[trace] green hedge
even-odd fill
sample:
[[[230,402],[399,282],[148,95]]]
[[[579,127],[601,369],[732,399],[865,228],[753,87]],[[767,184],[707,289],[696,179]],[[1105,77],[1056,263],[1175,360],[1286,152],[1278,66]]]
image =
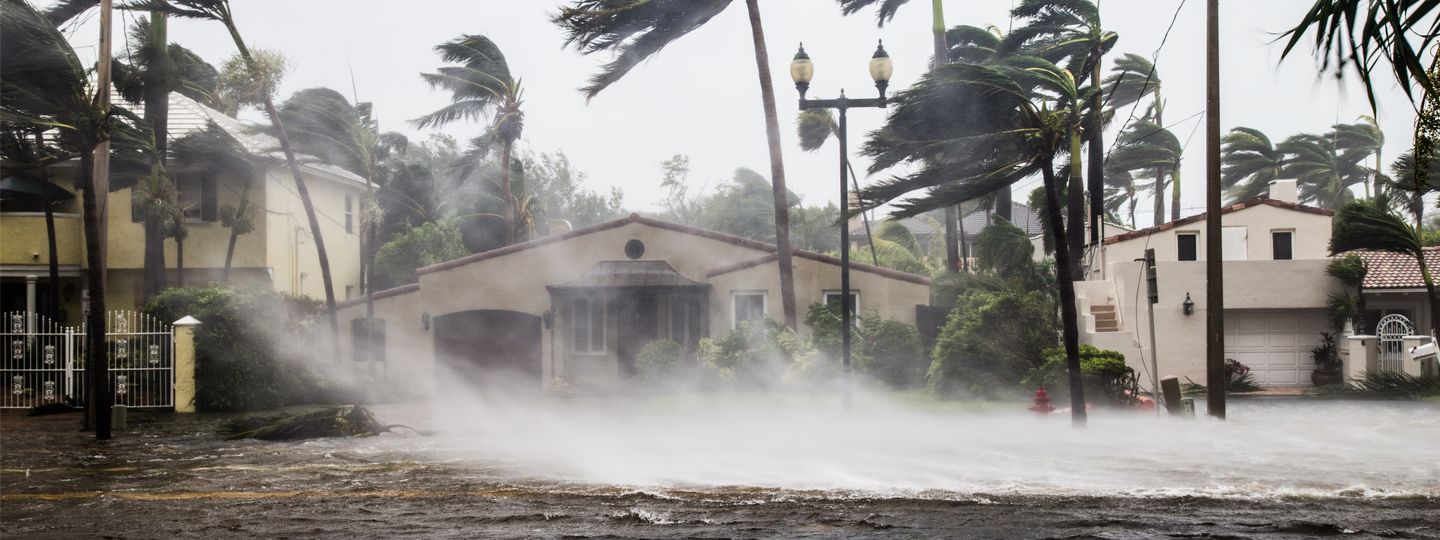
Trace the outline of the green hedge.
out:
[[[202,322],[196,329],[196,408],[202,411],[255,411],[290,405],[328,401],[334,390],[302,365],[314,361],[311,345],[321,336],[319,302],[313,299],[282,294],[268,289],[240,289],[224,286],[170,289],[150,299],[144,311],[168,322],[189,315]]]
[[[1123,353],[1082,344],[1078,347],[1086,401],[1092,405],[1104,407],[1129,407],[1134,405],[1138,389],[1138,382],[1136,372],[1126,364]],[[1022,383],[1027,387],[1032,388],[1045,385],[1053,403],[1069,403],[1069,374],[1064,347],[1057,347],[1046,350],[1046,361],[1042,367],[1033,371]]]

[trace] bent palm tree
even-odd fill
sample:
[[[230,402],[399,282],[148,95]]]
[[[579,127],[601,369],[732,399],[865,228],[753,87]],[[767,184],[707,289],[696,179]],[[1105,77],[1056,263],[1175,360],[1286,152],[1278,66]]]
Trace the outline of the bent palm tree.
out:
[[[861,192],[862,206],[872,208],[894,202],[894,217],[906,217],[972,200],[1040,172],[1044,181],[1050,230],[1055,238],[1065,238],[1060,193],[1053,162],[1085,115],[1078,105],[1086,101],[1091,90],[1078,89],[1071,74],[1044,60],[1031,57],[1013,57],[992,66],[968,64],[950,64],[931,71],[910,88],[896,94],[890,116],[883,127],[872,132],[863,152],[875,159],[872,172],[907,162],[923,166],[919,171],[880,182]],[[1055,248],[1064,337],[1073,403],[1072,418],[1077,427],[1085,424],[1083,389],[1078,356],[1078,328],[1070,250],[1062,240]],[[956,120],[949,111],[975,111]],[[925,192],[924,196],[896,201],[915,192]]]
[[[1262,132],[1256,129],[1245,127],[1235,127],[1222,140],[1222,185],[1230,205],[1267,194],[1269,183],[1279,178],[1285,163],[1285,154],[1274,146],[1270,139]]]
[[[1115,170],[1123,171],[1140,178],[1152,178],[1151,188],[1154,194],[1156,226],[1164,222],[1163,194],[1167,184],[1172,190],[1172,219],[1178,219],[1178,204],[1180,169],[1183,147],[1173,133],[1153,123],[1143,120],[1135,120],[1119,136],[1117,149],[1111,155],[1109,166]]]
[[[1368,176],[1359,162],[1369,154],[1368,150],[1356,149],[1342,151],[1338,148],[1336,132],[1324,135],[1308,134],[1297,134],[1276,145],[1276,149],[1287,155],[1282,175],[1297,179],[1301,200],[1326,208],[1337,209],[1354,197],[1350,187],[1364,182]]]
[[[651,0],[640,2],[632,0],[574,0],[551,20],[566,32],[565,45],[586,54],[607,51],[616,53],[615,59],[605,65],[582,91],[588,100],[621,78],[637,65],[677,39],[702,26],[729,6],[732,0]],[[778,266],[785,326],[798,330],[792,263],[787,192],[780,137],[780,130],[768,57],[757,0],[746,0],[760,86],[771,168]]]
[[[500,183],[503,187],[505,231],[503,237],[506,246],[515,243],[517,202],[511,190],[510,167],[513,143],[520,138],[523,128],[524,113],[521,109],[523,92],[519,80],[513,78],[504,56],[496,44],[484,36],[467,34],[434,47],[445,61],[463,65],[440,67],[435,74],[422,73],[421,77],[433,88],[451,91],[452,104],[432,113],[410,121],[416,128],[437,127],[457,120],[490,117],[491,125],[483,135],[472,142],[473,151],[467,157],[466,170],[470,170],[498,145],[501,151]]]
[[[1419,230],[1405,222],[1405,220],[1389,211],[1383,195],[1376,199],[1368,200],[1355,200],[1343,206],[1335,215],[1332,221],[1332,234],[1328,249],[1332,256],[1359,249],[1369,249],[1409,255],[1415,258],[1427,290],[1427,297],[1433,331],[1440,331],[1440,304],[1437,300],[1435,284],[1428,266]]]

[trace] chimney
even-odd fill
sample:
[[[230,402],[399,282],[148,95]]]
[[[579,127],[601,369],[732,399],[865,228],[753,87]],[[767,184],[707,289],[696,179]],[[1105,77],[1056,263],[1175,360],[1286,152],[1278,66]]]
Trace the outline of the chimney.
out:
[[[1298,195],[1297,180],[1293,179],[1279,179],[1269,182],[1269,198],[1274,200],[1298,204]]]

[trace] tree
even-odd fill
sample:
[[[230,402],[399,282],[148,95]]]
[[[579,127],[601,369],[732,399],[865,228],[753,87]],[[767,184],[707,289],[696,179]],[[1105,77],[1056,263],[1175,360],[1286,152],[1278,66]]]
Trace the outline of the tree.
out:
[[[1431,313],[1432,331],[1440,330],[1440,304],[1437,300],[1434,282],[1426,260],[1419,229],[1410,225],[1402,218],[1389,211],[1387,202],[1383,195],[1377,199],[1352,201],[1341,207],[1332,220],[1332,234],[1328,249],[1332,256],[1359,249],[1370,249],[1408,255],[1415,258],[1427,290],[1427,302]]]
[[[1425,96],[1435,93],[1435,84],[1421,63],[1421,56],[1440,35],[1440,18],[1430,17],[1440,4],[1410,0],[1316,0],[1296,26],[1285,33],[1289,38],[1282,53],[1282,60],[1287,57],[1311,29],[1315,30],[1313,41],[1314,54],[1321,61],[1321,71],[1333,70],[1337,76],[1342,76],[1347,67],[1352,68],[1360,78],[1373,109],[1376,105],[1375,93],[1375,73],[1382,59],[1388,63],[1399,86],[1415,101],[1412,84],[1422,89]]]
[[[622,217],[625,213],[622,208],[624,194],[621,188],[613,186],[607,194],[586,188],[587,173],[576,169],[562,149],[538,154],[528,151],[518,153],[516,158],[523,167],[528,192],[536,199],[545,219],[566,219],[575,228],[590,226]]]
[[[1365,149],[1342,150],[1337,146],[1338,135],[1333,131],[1329,134],[1321,135],[1304,133],[1291,136],[1275,147],[1287,155],[1282,175],[1297,179],[1301,200],[1324,208],[1337,209],[1354,197],[1349,187],[1365,182],[1369,175],[1359,163],[1371,152]]]
[[[1044,181],[1050,229],[1055,238],[1065,238],[1060,199],[1062,187],[1055,182],[1054,160],[1085,115],[1078,105],[1087,102],[1093,89],[1079,89],[1070,73],[1038,57],[1010,57],[994,65],[950,64],[931,71],[912,87],[898,93],[892,101],[892,111],[885,125],[872,133],[864,152],[875,159],[872,173],[907,161],[923,165],[919,171],[879,182],[861,192],[862,205],[870,208],[889,203],[917,191],[926,191],[925,196],[894,202],[894,217],[906,217],[973,199],[1040,172]],[[1085,424],[1083,390],[1078,355],[1078,328],[1069,248],[1062,242],[1055,243],[1065,347],[1070,360],[1072,396],[1077,396],[1072,417],[1077,427]],[[959,119],[951,111],[972,111]]]
[[[1285,153],[1277,148],[1264,133],[1256,129],[1245,127],[1235,127],[1222,140],[1222,182],[1230,205],[1264,195],[1268,192],[1269,183],[1280,178],[1285,162]]]
[[[467,34],[434,47],[444,61],[463,64],[459,66],[443,66],[434,73],[422,73],[421,77],[434,89],[439,88],[451,92],[452,104],[410,122],[417,128],[438,127],[457,120],[471,120],[489,116],[491,122],[486,132],[472,141],[471,150],[465,157],[473,163],[483,159],[498,145],[501,151],[500,183],[505,192],[503,200],[505,225],[504,242],[508,246],[515,242],[517,200],[510,190],[510,162],[514,142],[520,138],[523,129],[522,90],[519,80],[513,78],[504,56],[496,44],[484,36]]]
[[[702,26],[730,5],[732,0],[650,0],[642,2],[631,0],[574,0],[551,20],[566,32],[565,46],[575,48],[585,55],[608,50],[616,53],[616,58],[590,79],[590,84],[582,89],[588,100],[621,78],[637,65],[677,39]],[[790,239],[789,207],[780,139],[780,130],[768,57],[757,0],[746,0],[760,86],[771,169],[775,239],[785,327],[798,330]]]
[[[464,257],[471,254],[463,245],[458,219],[454,215],[439,222],[428,222],[418,226],[410,226],[405,232],[383,246],[377,252],[374,269],[376,285],[380,290],[418,282],[416,272],[418,268]]]
[[[217,176],[223,173],[242,179],[243,186],[238,207],[227,203],[216,210],[223,225],[231,230],[222,277],[222,281],[228,282],[232,265],[234,252],[238,236],[254,230],[253,210],[249,205],[249,192],[254,179],[260,171],[268,169],[274,161],[251,153],[238,141],[214,122],[209,122],[204,130],[196,130],[177,140],[170,146],[170,158],[179,166],[201,171],[207,176]]]
[[[1340,280],[1345,289],[1331,294],[1329,302],[1332,308],[1331,328],[1338,334],[1342,332],[1346,321],[1352,321],[1357,332],[1364,334],[1369,332],[1365,317],[1364,281],[1368,273],[1368,266],[1364,260],[1354,253],[1348,253],[1341,257],[1334,258],[1327,266],[1325,273]],[[1356,289],[1356,295],[1352,297],[1347,293],[1350,288]],[[1334,317],[1336,312],[1346,314],[1346,317]]]
[[[1172,194],[1171,220],[1179,219],[1179,190],[1180,170],[1183,146],[1170,131],[1146,120],[1135,120],[1119,136],[1116,150],[1111,154],[1109,168],[1140,178],[1152,177],[1151,189],[1154,194],[1155,209],[1155,222],[1157,226],[1164,222],[1163,195],[1168,176]]]
[[[747,168],[737,168],[732,179],[717,186],[714,196],[705,207],[701,222],[705,228],[763,242],[771,242],[776,239],[771,225],[774,219],[773,189],[771,183],[759,173]],[[786,199],[793,207],[800,200],[791,193]]]
[[[660,203],[665,212],[665,218],[676,223],[693,226],[697,226],[703,213],[706,200],[703,185],[695,195],[690,196],[691,185],[688,180],[690,170],[688,155],[676,154],[672,158],[661,163],[660,167],[663,172],[663,177],[660,187],[668,189],[666,196]]]
[[[1366,198],[1371,197],[1372,187],[1378,190],[1382,173],[1383,161],[1382,157],[1385,140],[1384,134],[1374,117],[1362,115],[1359,122],[1352,124],[1338,124],[1333,127],[1336,149],[1347,154],[1357,152],[1375,156],[1375,166],[1367,171],[1369,175],[1367,179],[1362,181]]]
[[[1440,180],[1432,177],[1422,178],[1415,164],[1415,152],[1409,149],[1392,163],[1391,170],[1393,177],[1389,178],[1382,176],[1377,177],[1382,184],[1377,185],[1377,193],[1381,192],[1380,187],[1385,186],[1384,192],[1389,200],[1404,208],[1414,219],[1417,228],[1421,227],[1424,214],[1424,198],[1427,194],[1440,190]],[[1422,168],[1426,170],[1436,170],[1440,165],[1440,159],[1435,158],[1436,154],[1432,148],[1428,165]]]
[[[1106,114],[1113,118],[1121,108],[1128,106],[1133,110],[1139,103],[1148,99],[1145,113],[1139,118],[1164,128],[1163,115],[1166,101],[1161,97],[1162,82],[1153,63],[1142,56],[1127,52],[1116,60],[1112,69],[1114,73],[1101,82],[1110,106]],[[1165,181],[1167,169],[1158,164],[1153,173],[1145,175],[1157,180],[1151,185],[1154,211],[1154,225],[1158,226],[1164,222],[1164,189],[1168,183],[1172,187],[1171,220],[1179,219],[1180,208],[1179,203],[1180,184],[1176,181]],[[1172,172],[1178,177],[1178,165]],[[1134,170],[1121,168],[1124,172]]]
[[[339,327],[332,276],[328,257],[316,212],[292,145],[273,100],[273,94],[285,69],[276,69],[277,62],[282,68],[285,63],[278,55],[254,54],[244,41],[235,24],[228,0],[146,0],[132,5],[177,16],[220,22],[226,27],[238,50],[239,63],[243,63],[249,84],[247,95],[237,97],[241,103],[262,102],[283,151],[305,211],[316,247],[326,296],[326,304],[331,329],[332,353],[335,361],[340,362]]]

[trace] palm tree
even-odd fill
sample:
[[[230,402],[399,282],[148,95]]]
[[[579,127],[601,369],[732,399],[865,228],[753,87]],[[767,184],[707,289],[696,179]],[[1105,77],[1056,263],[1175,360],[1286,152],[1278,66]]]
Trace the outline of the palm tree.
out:
[[[1329,247],[1331,256],[1359,249],[1369,249],[1409,255],[1415,258],[1425,284],[1433,331],[1440,331],[1440,304],[1437,300],[1435,284],[1428,266],[1419,229],[1410,225],[1402,218],[1389,211],[1386,196],[1382,195],[1374,199],[1351,201],[1338,210],[1332,221],[1332,234]]]
[[[1364,281],[1368,274],[1368,266],[1363,259],[1353,253],[1349,253],[1344,256],[1333,259],[1327,266],[1325,273],[1340,280],[1345,289],[1332,293],[1328,302],[1332,308],[1331,329],[1338,333],[1342,332],[1346,321],[1352,321],[1356,332],[1364,334],[1369,332],[1365,317]],[[1356,289],[1356,295],[1352,297],[1348,292],[1349,287]],[[1346,315],[1342,317],[1333,317],[1337,313]]]
[[[862,206],[871,208],[894,203],[894,217],[907,217],[977,198],[1039,172],[1044,180],[1048,226],[1055,238],[1065,238],[1061,210],[1060,187],[1055,180],[1054,161],[1085,116],[1079,104],[1087,102],[1093,89],[1078,89],[1071,73],[1037,57],[1010,57],[993,65],[951,64],[933,70],[912,87],[896,94],[885,126],[871,133],[863,152],[875,159],[871,172],[908,162],[923,166],[919,171],[885,180],[862,191]],[[1086,423],[1078,353],[1078,330],[1070,252],[1065,242],[1056,242],[1056,256],[1062,318],[1073,402],[1072,417],[1078,427]],[[950,112],[958,110],[974,112],[956,120]],[[922,196],[896,202],[916,192],[924,192]]]
[[[1372,109],[1376,108],[1374,71],[1383,59],[1389,64],[1400,87],[1415,102],[1435,93],[1436,84],[1428,73],[1436,68],[1434,58],[1428,71],[1420,62],[1421,56],[1440,35],[1440,18],[1430,16],[1440,4],[1429,2],[1382,0],[1316,0],[1295,27],[1284,34],[1290,36],[1282,55],[1283,60],[1310,30],[1316,29],[1313,41],[1314,53],[1322,62],[1322,70],[1334,69],[1337,75],[1342,75],[1347,66],[1355,70],[1366,90]],[[1412,85],[1423,89],[1422,96],[1417,98],[1412,91]],[[1419,37],[1419,43],[1412,42],[1412,37]]]
[[[1089,0],[1024,0],[1012,10],[1012,17],[1029,21],[1026,25],[1011,31],[1002,42],[999,52],[1018,51],[1025,45],[1039,41],[1045,44],[1028,53],[1055,62],[1057,57],[1065,58],[1065,67],[1078,79],[1089,78],[1091,87],[1098,89],[1101,85],[1101,67],[1104,56],[1118,40],[1118,34],[1103,29],[1098,6]],[[1101,92],[1092,92],[1082,133],[1079,125],[1071,136],[1077,141],[1071,145],[1068,216],[1072,224],[1084,222],[1086,182],[1081,178],[1079,139],[1083,138],[1089,149],[1088,191],[1091,195],[1090,210],[1091,243],[1099,243],[1099,222],[1103,214],[1102,201],[1104,186],[1103,96]],[[1085,244],[1084,228],[1071,225],[1067,240],[1075,257],[1073,271],[1078,274],[1082,251]]]
[[[1334,126],[1335,136],[1335,142],[1337,149],[1346,153],[1359,152],[1367,155],[1372,153],[1375,157],[1375,166],[1369,170],[1369,178],[1361,182],[1364,186],[1365,197],[1370,198],[1372,185],[1378,190],[1383,163],[1382,156],[1385,137],[1373,116],[1361,115],[1360,122],[1353,124],[1339,124]]]
[[[1415,162],[1415,150],[1407,150],[1391,164],[1392,177],[1378,176],[1381,184],[1377,185],[1377,193],[1381,193],[1380,187],[1385,186],[1384,192],[1391,201],[1404,208],[1414,219],[1417,228],[1421,227],[1424,213],[1424,197],[1428,194],[1440,190],[1440,179],[1419,176]],[[1435,158],[1436,153],[1432,150],[1430,154],[1429,164],[1423,169],[1430,170],[1440,169],[1440,159]]]
[[[1172,132],[1146,120],[1135,120],[1119,136],[1117,149],[1111,154],[1109,166],[1114,170],[1124,171],[1134,176],[1153,179],[1150,186],[1154,195],[1155,226],[1164,222],[1163,194],[1167,183],[1172,189],[1172,219],[1178,219],[1178,208],[1180,169],[1183,147]]]
[[[1105,182],[1107,186],[1105,198],[1105,209],[1107,213],[1118,212],[1123,208],[1128,209],[1129,222],[1132,229],[1136,229],[1135,211],[1138,201],[1138,194],[1143,189],[1142,185],[1137,183],[1133,175],[1127,170],[1111,169],[1105,173]]]
[[[278,83],[278,74],[268,73],[244,41],[236,26],[228,0],[140,0],[126,6],[133,9],[147,9],[182,17],[216,21],[225,26],[236,46],[240,57],[250,73],[259,82],[266,82],[256,89],[285,156],[308,219],[312,237],[315,242],[326,296],[326,303],[331,329],[333,359],[338,363],[340,359],[339,326],[333,283],[328,257],[316,212],[292,145],[273,100],[274,85]]]
[[[566,44],[585,54],[607,51],[616,53],[615,59],[605,65],[582,91],[589,100],[638,65],[677,39],[702,26],[730,5],[732,0],[651,0],[640,2],[632,0],[574,0],[551,20],[566,32]],[[757,0],[746,0],[760,86],[771,168],[778,266],[785,326],[798,330],[793,276],[786,182],[780,139],[780,130],[768,57]]]
[[[297,149],[355,173],[366,180],[367,194],[361,213],[361,288],[366,300],[367,326],[374,315],[370,277],[376,250],[376,239],[381,218],[375,198],[374,186],[386,184],[388,169],[381,164],[392,152],[403,153],[408,145],[406,137],[394,132],[380,133],[371,103],[359,103],[353,107],[339,92],[326,88],[312,88],[298,92],[280,106],[280,113],[290,130]]]
[[[516,199],[510,189],[509,171],[513,144],[522,135],[524,114],[521,109],[523,92],[519,80],[513,77],[503,54],[495,43],[484,36],[467,34],[434,47],[445,61],[463,65],[441,67],[434,74],[422,73],[421,77],[433,88],[451,91],[453,104],[410,122],[417,128],[438,127],[460,119],[470,120],[490,116],[491,123],[486,133],[473,141],[470,166],[484,158],[498,145],[501,151],[500,180],[504,193],[505,246],[515,243],[516,217]]]
[[[1354,197],[1349,187],[1365,182],[1368,174],[1359,164],[1370,152],[1366,150],[1356,149],[1341,151],[1338,146],[1336,132],[1322,135],[1304,133],[1291,136],[1275,147],[1287,155],[1282,175],[1297,179],[1301,200],[1326,208],[1337,209]]]
[[[1280,178],[1285,162],[1285,154],[1274,145],[1264,133],[1254,128],[1235,127],[1222,140],[1222,182],[1229,205],[1266,195],[1270,182]]]
[[[1122,108],[1131,107],[1132,111],[1140,102],[1148,100],[1145,113],[1141,115],[1140,119],[1149,121],[1157,126],[1164,127],[1163,116],[1165,101],[1161,95],[1162,81],[1154,64],[1145,57],[1131,53],[1126,53],[1116,60],[1112,70],[1113,74],[1105,78],[1101,83],[1110,106],[1105,114],[1114,119]],[[1180,208],[1179,203],[1180,183],[1172,181],[1168,183],[1164,180],[1166,169],[1157,167],[1150,176],[1159,179],[1152,187],[1155,211],[1154,222],[1157,226],[1164,222],[1164,187],[1169,183],[1174,193],[1171,203],[1171,220],[1179,219]]]

